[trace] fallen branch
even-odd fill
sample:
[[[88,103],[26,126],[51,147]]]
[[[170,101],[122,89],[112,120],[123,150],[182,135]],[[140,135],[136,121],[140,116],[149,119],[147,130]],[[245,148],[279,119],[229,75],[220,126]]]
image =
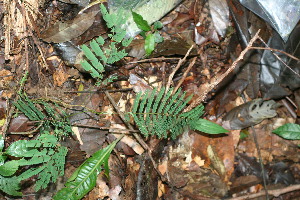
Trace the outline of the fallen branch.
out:
[[[239,61],[243,59],[245,55],[248,51],[253,45],[254,42],[258,39],[259,39],[259,34],[260,30],[258,30],[254,37],[250,40],[247,47],[241,52],[239,56],[232,64],[225,73],[220,75],[221,76],[216,76],[211,79],[210,83],[206,83],[201,86],[201,89],[204,90],[200,92],[201,95],[188,106],[184,111],[185,112],[189,111],[193,108],[200,104],[206,97],[209,92],[216,86],[230,73],[234,70],[237,65]]]
[[[274,196],[274,197],[278,197],[283,194],[294,191],[299,190],[300,190],[300,184],[296,184],[298,185],[292,185],[285,188],[280,189],[268,190],[268,194]],[[263,196],[265,195],[265,191],[263,190],[259,192],[258,193],[246,195],[232,198],[226,199],[227,200],[239,200],[252,199],[258,197]]]

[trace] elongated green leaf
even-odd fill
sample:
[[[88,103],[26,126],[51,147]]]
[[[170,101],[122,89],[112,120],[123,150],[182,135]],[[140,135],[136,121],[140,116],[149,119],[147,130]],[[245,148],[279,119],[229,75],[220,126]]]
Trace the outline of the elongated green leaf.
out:
[[[66,187],[62,189],[54,196],[54,200],[60,200],[62,199],[67,200],[79,200],[91,190],[95,187],[98,174],[101,172],[103,166],[107,175],[108,175],[108,160],[111,153],[116,144],[119,140],[119,139],[107,146],[107,147],[96,152],[79,167],[67,182],[65,185]]]
[[[144,31],[151,31],[151,28],[146,20],[144,20],[142,16],[139,14],[133,11],[132,12],[133,19],[136,24],[138,28]]]
[[[300,140],[300,125],[298,124],[288,123],[274,130],[273,129],[273,134],[274,133],[281,137],[285,139],[292,140]]]
[[[196,130],[198,130],[205,133],[212,134],[217,134],[229,132],[229,131],[225,129],[219,125],[204,119],[199,119],[196,121],[192,121],[192,123],[190,125],[191,129]]]
[[[155,36],[153,34],[149,34],[149,36],[148,34],[145,40],[145,47],[146,55],[149,56],[151,54],[155,47]]]
[[[13,196],[21,196],[22,194],[23,193],[17,191],[20,190],[20,183],[16,176],[12,177],[4,177],[0,175],[0,190],[4,191],[6,193]]]
[[[18,162],[17,160],[14,160],[6,162],[4,164],[0,166],[0,175],[5,176],[10,176],[12,175],[18,170],[19,166]]]

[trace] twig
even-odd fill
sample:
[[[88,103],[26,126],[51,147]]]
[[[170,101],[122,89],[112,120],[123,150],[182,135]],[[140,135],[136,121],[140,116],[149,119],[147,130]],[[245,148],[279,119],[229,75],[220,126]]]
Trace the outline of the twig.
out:
[[[239,61],[243,59],[245,55],[248,51],[253,45],[254,42],[258,39],[259,39],[259,35],[260,30],[258,30],[254,37],[250,40],[247,47],[241,52],[239,56],[232,64],[227,70],[225,73],[219,76],[217,76],[213,77],[211,81],[203,86],[205,88],[204,90],[199,97],[190,104],[184,111],[185,112],[189,111],[193,108],[199,104],[205,99],[207,94],[224,79],[228,74],[234,70],[237,65]]]
[[[148,59],[145,59],[137,61],[129,62],[126,64],[134,64],[138,63],[153,62],[158,62],[170,60],[180,60],[180,58],[152,58]]]
[[[139,132],[139,130],[124,129],[116,128],[103,127],[97,126],[88,125],[80,124],[75,124],[77,123],[71,125],[73,126],[86,128],[97,129],[104,130],[108,130],[112,132],[120,133],[124,133],[124,132],[128,133]]]
[[[193,44],[187,52],[183,59],[180,59],[177,65],[170,75],[168,79],[168,82],[166,86],[166,91],[165,89],[166,93],[168,91],[170,87],[174,76],[176,72],[181,66],[182,64],[186,59],[190,53],[193,48]]]
[[[119,109],[116,103],[107,90],[106,92],[105,90],[105,94],[108,98],[119,115],[123,121],[127,126],[130,130],[134,130],[133,126],[127,121],[124,115]],[[141,139],[137,133],[133,133],[134,136],[142,146],[145,150],[149,150],[149,148],[145,142]]]
[[[148,146],[141,138],[137,133],[133,132],[134,137],[137,139],[137,140],[147,152],[148,155],[152,163],[154,168],[159,175],[162,181],[166,182],[172,187],[173,187],[171,183],[169,183],[166,179],[161,173],[158,169],[157,166],[157,165],[152,156],[152,154],[151,150]],[[113,106],[116,110],[123,121],[127,126],[130,130],[134,130],[133,126],[126,120],[124,115],[119,109],[116,103],[109,93],[110,92],[105,91],[105,93],[108,98],[112,104]]]
[[[295,60],[300,61],[300,59],[286,52],[281,50],[268,47],[250,47],[250,49],[266,50],[268,50],[277,52],[287,55],[289,57],[290,57]],[[260,39],[262,40],[261,37]]]
[[[134,88],[124,88],[126,89],[121,89],[107,90],[103,89],[91,91],[66,91],[63,93],[97,93],[104,92],[106,91],[111,93],[118,92],[125,92],[130,91]]]
[[[268,190],[269,195],[271,195],[275,197],[278,197],[283,194],[294,191],[299,190],[300,190],[300,184],[296,184],[298,185],[292,185],[285,188],[281,189]],[[232,198],[226,199],[227,200],[241,200],[257,198],[258,197],[263,196],[265,195],[265,191],[260,191],[260,192],[253,194],[246,195]]]
[[[24,132],[10,132],[10,134],[21,135],[30,135],[38,130],[44,123],[45,122],[41,122],[36,128],[30,131]]]
[[[276,58],[284,65],[289,69],[295,74],[299,77],[300,77],[300,75],[289,66],[276,54],[272,51],[274,51],[274,49],[271,49],[264,41],[261,37],[258,37],[259,41],[260,39],[262,43],[263,42],[265,46],[269,48],[269,49]],[[286,53],[286,55],[291,56],[291,55]],[[297,62],[298,61],[300,60],[296,58]]]
[[[185,71],[181,79],[173,91],[173,94],[177,93],[176,92],[182,84],[187,75],[191,69],[194,65],[197,59],[197,57],[194,57],[188,67]]]

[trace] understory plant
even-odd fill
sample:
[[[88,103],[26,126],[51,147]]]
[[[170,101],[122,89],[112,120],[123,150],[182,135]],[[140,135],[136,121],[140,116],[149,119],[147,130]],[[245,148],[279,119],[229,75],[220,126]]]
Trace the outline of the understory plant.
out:
[[[149,24],[141,15],[133,11],[132,12],[133,19],[136,24],[138,28],[142,30],[140,34],[145,40],[145,44],[144,46],[146,54],[146,56],[148,56],[152,53],[155,48],[156,44],[159,43],[163,42],[164,39],[160,34],[158,30],[162,28],[163,26],[163,24],[161,22],[157,21],[151,26]]]
[[[40,134],[33,140],[19,140],[10,144],[4,151],[4,140],[2,135],[0,135],[0,190],[12,196],[21,196],[20,187],[22,181],[31,178],[35,178],[35,190],[38,191],[47,187],[51,183],[55,183],[58,177],[64,175],[65,158],[68,151],[67,147],[61,146],[60,141],[62,137],[72,133],[71,127],[66,114],[62,109],[59,113],[55,108],[58,105],[50,105],[44,101],[38,102],[34,102],[28,98],[25,93],[19,92],[19,96],[17,101],[13,102],[14,106],[28,118],[28,119],[37,123],[37,128],[29,133],[37,132]]]
[[[122,10],[118,14],[109,14],[107,10],[103,4],[101,4],[100,7],[103,18],[105,20],[106,24],[110,31],[106,40],[101,36],[95,39],[90,42],[89,46],[85,45],[85,44],[81,46],[83,52],[86,58],[85,60],[81,62],[82,67],[91,74],[91,76],[97,80],[97,85],[104,84],[106,83],[102,83],[103,79],[103,72],[105,71],[104,66],[108,64],[112,64],[124,58],[127,54],[125,51],[124,47],[126,47],[132,42],[132,38],[125,39],[126,31],[120,26],[125,23],[126,19],[124,16],[125,14]],[[110,78],[103,82],[111,82],[116,77]],[[107,42],[109,46],[104,47],[105,42]]]

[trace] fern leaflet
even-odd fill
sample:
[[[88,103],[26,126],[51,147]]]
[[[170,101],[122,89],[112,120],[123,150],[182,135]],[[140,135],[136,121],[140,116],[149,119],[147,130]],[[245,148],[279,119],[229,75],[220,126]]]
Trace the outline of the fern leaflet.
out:
[[[173,96],[172,93],[172,89],[168,90],[165,94],[165,88],[162,88],[158,93],[156,88],[151,92],[148,91],[144,94],[138,93],[134,102],[132,113],[134,119],[138,127],[142,134],[146,137],[150,135],[156,135],[160,138],[167,138],[170,132],[170,137],[174,139],[180,134],[181,134],[185,127],[189,126],[192,121],[198,120],[203,113],[203,106],[201,105],[191,111],[186,113],[181,113],[191,98],[191,96],[185,99],[185,93],[181,94],[180,88]]]
[[[131,43],[132,39],[125,39],[126,31],[120,27],[126,22],[125,16],[124,18],[125,13],[121,11],[118,15],[109,13],[102,3],[100,6],[103,18],[106,22],[107,27],[111,29],[111,34],[108,35],[110,39],[110,43],[107,49],[103,48],[105,41],[101,36],[91,41],[89,47],[86,45],[82,45],[82,50],[87,59],[83,61],[82,60],[81,64],[84,69],[90,73],[92,77],[101,80],[103,79],[104,66],[107,64],[112,64],[120,60],[127,55],[124,49],[120,50],[122,46],[125,47]]]

